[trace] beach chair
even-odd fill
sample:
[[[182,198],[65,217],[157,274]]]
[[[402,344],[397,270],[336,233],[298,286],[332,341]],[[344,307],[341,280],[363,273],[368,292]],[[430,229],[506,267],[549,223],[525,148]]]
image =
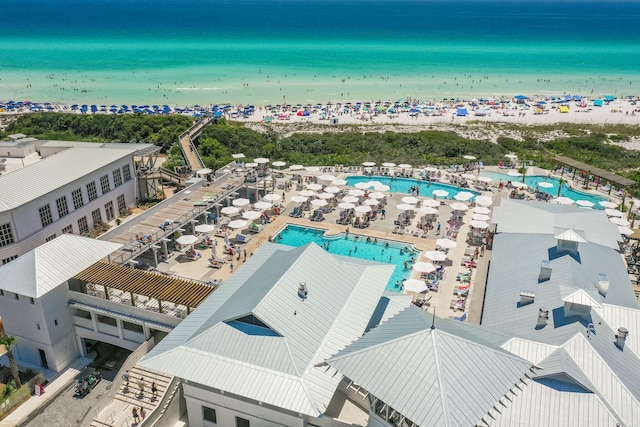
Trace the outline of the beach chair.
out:
[[[249,231],[255,233],[259,233],[261,230],[262,232],[262,226],[252,222],[249,227]]]
[[[219,261],[213,260],[210,259],[208,263],[208,267],[212,268],[221,269],[224,263]]]
[[[298,218],[302,216],[302,210],[300,206],[296,206],[298,207],[294,207],[294,209],[290,212],[289,216],[294,218]]]
[[[311,216],[310,215],[310,220],[312,221],[316,221],[317,216],[318,218],[319,212],[318,210],[314,210]]]
[[[421,237],[424,233],[424,231],[423,230],[419,228],[415,228],[413,231],[412,235],[415,237]]]
[[[238,233],[236,236],[236,241],[239,243],[246,243],[249,241],[249,237],[245,235]]]

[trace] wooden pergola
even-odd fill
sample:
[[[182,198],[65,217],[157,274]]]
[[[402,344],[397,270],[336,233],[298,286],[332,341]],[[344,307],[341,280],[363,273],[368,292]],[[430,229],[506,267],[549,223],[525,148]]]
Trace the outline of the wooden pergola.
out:
[[[182,278],[177,278],[165,275],[131,268],[120,265],[101,261],[94,264],[74,277],[87,285],[99,285],[105,288],[105,297],[109,299],[108,289],[115,289],[130,293],[132,306],[136,306],[134,295],[139,295],[158,300],[159,310],[162,314],[162,302],[166,302],[183,305],[187,308],[187,313],[204,301],[217,287],[212,286]]]
[[[599,176],[609,182],[614,184],[622,188],[628,188],[636,186],[638,182],[615,174],[597,167],[563,156],[558,156],[554,158],[555,163],[585,172],[589,175]],[[587,188],[589,181],[587,178]]]

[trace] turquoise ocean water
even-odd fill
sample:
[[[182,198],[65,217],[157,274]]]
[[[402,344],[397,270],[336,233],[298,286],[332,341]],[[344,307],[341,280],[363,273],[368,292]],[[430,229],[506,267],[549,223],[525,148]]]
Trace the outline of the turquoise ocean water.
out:
[[[42,102],[205,104],[230,102],[259,104],[334,102],[344,100],[394,100],[406,97],[429,99],[527,94],[640,95],[640,2],[628,0],[595,1],[591,0],[323,0],[136,0],[0,0],[3,19],[0,28],[0,100],[36,100]]]

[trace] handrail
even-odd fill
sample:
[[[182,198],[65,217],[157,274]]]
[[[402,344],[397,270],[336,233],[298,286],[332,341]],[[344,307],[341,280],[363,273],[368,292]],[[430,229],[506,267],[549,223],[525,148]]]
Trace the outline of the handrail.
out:
[[[156,406],[148,415],[145,419],[137,425],[143,427],[156,425],[157,423],[168,410],[175,397],[179,396],[179,393],[181,382],[179,378],[174,376],[167,386],[164,393],[161,397]]]

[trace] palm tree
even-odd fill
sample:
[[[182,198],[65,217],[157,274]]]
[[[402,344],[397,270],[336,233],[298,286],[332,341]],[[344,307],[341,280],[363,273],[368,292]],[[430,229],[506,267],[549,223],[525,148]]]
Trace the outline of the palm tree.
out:
[[[16,338],[12,336],[5,336],[0,339],[0,345],[4,345],[9,362],[10,366],[11,373],[15,383],[15,384],[18,389],[22,385],[20,380],[18,367],[12,350],[12,345],[16,342]]]
[[[558,190],[557,197],[560,197],[561,195],[561,191],[563,186],[567,181],[565,179],[561,178],[559,178],[558,186]]]

